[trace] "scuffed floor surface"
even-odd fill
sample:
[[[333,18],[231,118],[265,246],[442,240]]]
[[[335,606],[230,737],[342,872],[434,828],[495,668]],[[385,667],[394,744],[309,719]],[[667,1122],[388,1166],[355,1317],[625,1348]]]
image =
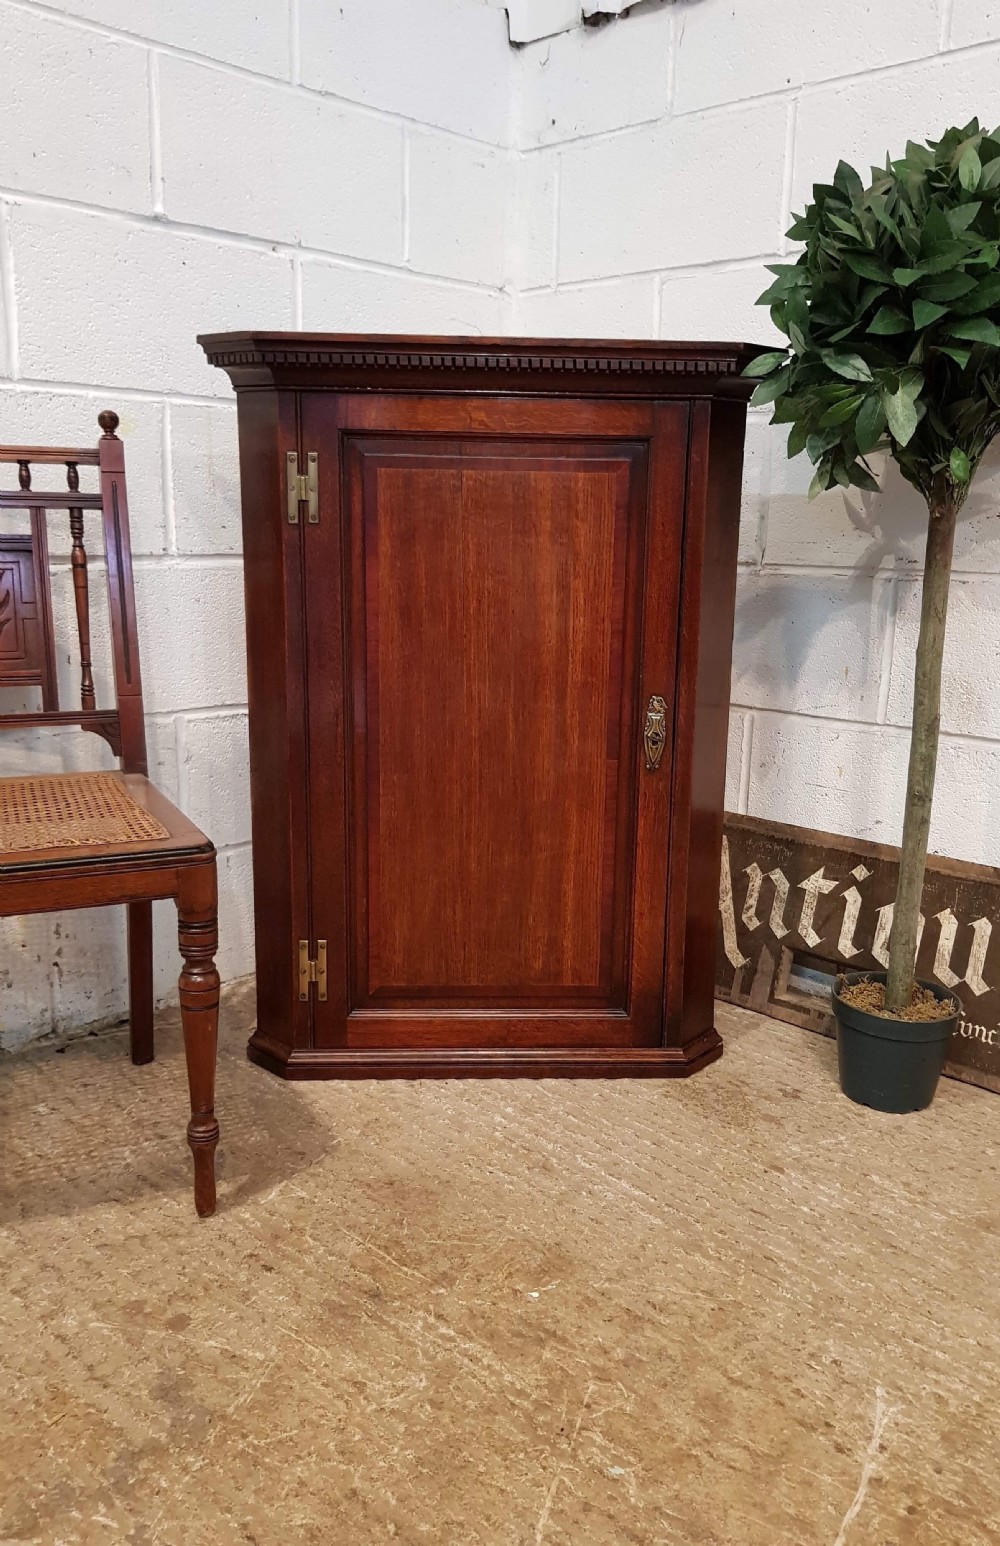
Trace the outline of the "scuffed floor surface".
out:
[[[453,1082],[287,1085],[246,1064],[242,1050],[253,1004],[245,988],[226,1001],[218,1106],[223,1128],[219,1213],[209,1222],[195,1219],[183,1136],[185,1088],[175,1017],[164,1018],[157,1064],[135,1070],[118,1035],[4,1059],[1,1439],[2,1545],[359,1546],[380,1542],[486,1546],[987,1546],[1000,1536],[1000,1279],[997,1097],[947,1082],[931,1112],[901,1120],[853,1107],[837,1093],[831,1044],[731,1009],[720,1012],[727,1057],[688,1083]]]

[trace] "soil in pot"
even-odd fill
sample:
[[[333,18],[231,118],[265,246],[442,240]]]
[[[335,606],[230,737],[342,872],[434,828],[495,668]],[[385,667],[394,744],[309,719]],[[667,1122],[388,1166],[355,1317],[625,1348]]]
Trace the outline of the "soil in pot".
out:
[[[951,995],[940,997],[929,987],[917,984],[910,1004],[904,1011],[888,1013],[885,1008],[885,980],[861,977],[856,980],[843,979],[843,984],[838,990],[842,1002],[873,1015],[914,1022],[951,1019],[961,1012]]]
[[[836,979],[833,995],[841,1089],[853,1101],[885,1112],[902,1113],[924,1109],[933,1101],[951,1038],[962,1009],[949,991],[932,983],[920,983],[906,1015],[887,1015],[884,1008],[885,974],[846,973]]]

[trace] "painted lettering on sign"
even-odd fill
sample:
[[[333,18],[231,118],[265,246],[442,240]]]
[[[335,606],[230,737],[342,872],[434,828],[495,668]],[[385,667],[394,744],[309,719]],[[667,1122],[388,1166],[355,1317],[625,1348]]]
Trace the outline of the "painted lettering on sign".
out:
[[[833,1029],[828,989],[839,970],[886,969],[899,856],[894,848],[857,842],[831,834],[729,815],[723,841],[717,991],[723,997],[829,1034]],[[1000,1089],[1000,932],[993,927],[1000,916],[1000,870],[934,857],[929,861],[920,922],[917,963],[918,975],[955,991],[968,1014],[955,1032],[949,1072]]]

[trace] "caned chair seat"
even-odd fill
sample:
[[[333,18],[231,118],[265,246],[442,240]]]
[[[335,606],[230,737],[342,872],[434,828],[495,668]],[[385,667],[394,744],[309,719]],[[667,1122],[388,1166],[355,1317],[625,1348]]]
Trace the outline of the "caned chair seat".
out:
[[[211,842],[143,776],[109,771],[50,775],[34,775],[0,778],[0,875],[31,867],[41,868],[124,858],[136,863],[146,854],[157,860],[169,855],[211,851]]]

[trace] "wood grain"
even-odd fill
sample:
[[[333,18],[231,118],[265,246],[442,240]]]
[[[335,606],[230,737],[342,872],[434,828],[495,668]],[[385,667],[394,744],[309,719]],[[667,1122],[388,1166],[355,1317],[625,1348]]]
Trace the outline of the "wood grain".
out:
[[[237,386],[243,466],[260,1015],[249,1055],[286,1077],[652,1073],[685,1074],[720,1054],[703,940],[714,935],[725,742],[718,706],[727,700],[743,422],[749,386],[739,378],[749,346],[249,333],[200,340]],[[319,456],[318,518],[288,521],[283,474],[287,454]],[[299,999],[294,974],[301,940],[311,956],[327,941],[328,991]],[[662,699],[668,737],[657,770],[646,769],[642,733],[651,699]]]
[[[368,894],[368,993],[385,998],[422,990],[438,996],[499,993],[510,999],[543,990],[610,995],[616,828],[619,800],[628,796],[618,785],[626,531],[631,461],[569,452],[548,459],[529,446],[509,445],[502,455],[403,453],[364,457],[362,513],[366,535],[365,683],[367,700]]]

